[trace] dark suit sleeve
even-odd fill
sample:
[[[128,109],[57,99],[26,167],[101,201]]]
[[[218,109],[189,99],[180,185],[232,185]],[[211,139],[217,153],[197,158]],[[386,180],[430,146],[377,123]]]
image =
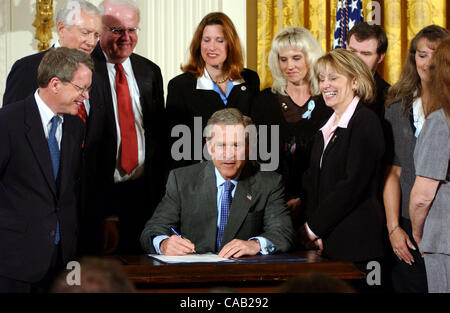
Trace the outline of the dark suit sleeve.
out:
[[[258,236],[260,236],[265,238],[272,242],[275,246],[275,252],[284,252],[288,251],[293,247],[295,235],[292,224],[292,221],[288,210],[285,205],[284,194],[284,188],[282,182],[281,176],[277,174],[277,178],[269,185],[274,187],[271,191],[266,204],[264,218],[264,232]]]
[[[6,86],[5,91],[3,98],[3,106],[21,100],[25,99],[29,94],[33,92],[38,88],[37,81],[37,68],[31,68],[26,61],[20,60],[15,62],[7,78]]]
[[[169,226],[179,227],[180,219],[181,204],[179,196],[176,176],[171,170],[166,187],[166,193],[150,220],[146,224],[140,238],[141,245],[146,252],[151,253],[156,253],[152,242],[154,237],[160,235],[166,235],[170,236]]]
[[[253,93],[256,95],[260,92],[260,81],[259,77],[257,73],[253,71],[249,71],[249,79],[245,80],[247,81],[252,92]]]
[[[383,134],[379,120],[374,114],[361,114],[355,118],[351,131],[350,143],[348,149],[348,159],[342,161],[345,165],[346,176],[336,183],[335,187],[321,202],[318,208],[312,212],[308,218],[308,224],[313,232],[318,236],[322,237],[327,234],[355,208],[358,206],[363,199],[363,195],[367,193],[367,189],[373,179],[377,177],[378,164],[384,152],[384,141]]]
[[[0,152],[0,178],[2,177],[6,168],[8,162],[10,151],[10,146],[7,129],[7,123],[6,119],[5,114],[1,114],[1,113],[5,113],[0,110],[0,141],[1,145]]]
[[[190,113],[188,116],[187,104],[185,102],[184,92],[188,86],[183,86],[181,77],[177,77],[169,82],[167,92],[167,100],[166,105],[167,113],[169,117],[169,136],[171,130],[173,126],[180,124],[187,124],[186,120],[190,117]]]

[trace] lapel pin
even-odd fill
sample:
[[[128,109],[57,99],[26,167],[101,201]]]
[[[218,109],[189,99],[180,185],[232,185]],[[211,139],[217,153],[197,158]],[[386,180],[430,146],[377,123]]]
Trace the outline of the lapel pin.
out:
[[[247,89],[246,86],[241,86],[241,90],[244,91]]]
[[[332,142],[334,142],[337,137],[337,135],[334,135],[333,139],[332,137]]]
[[[248,193],[246,197],[248,198],[246,199],[252,200],[252,196],[249,194]]]

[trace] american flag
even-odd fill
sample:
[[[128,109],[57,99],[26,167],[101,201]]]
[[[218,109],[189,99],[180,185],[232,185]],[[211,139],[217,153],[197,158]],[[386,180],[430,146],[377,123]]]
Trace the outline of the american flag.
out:
[[[355,25],[363,21],[364,20],[363,16],[362,1],[360,0],[338,0],[336,18],[334,37],[333,45],[333,49],[338,48],[346,48],[346,40],[347,32]]]

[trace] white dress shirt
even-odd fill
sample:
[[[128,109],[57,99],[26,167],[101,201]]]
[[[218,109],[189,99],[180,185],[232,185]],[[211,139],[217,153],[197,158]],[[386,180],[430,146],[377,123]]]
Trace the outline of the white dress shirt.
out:
[[[37,89],[34,95],[38,108],[40,115],[43,128],[46,139],[48,140],[48,138],[52,123],[51,124],[51,119],[56,115],[41,98]],[[62,129],[62,125],[64,120],[63,115],[58,115],[59,119],[57,129],[55,135],[58,145],[58,146],[61,151]]]

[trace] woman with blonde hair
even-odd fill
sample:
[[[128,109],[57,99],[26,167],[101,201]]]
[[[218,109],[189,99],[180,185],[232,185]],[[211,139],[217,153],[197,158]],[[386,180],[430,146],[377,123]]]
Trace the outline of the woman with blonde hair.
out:
[[[409,210],[409,203],[410,193],[415,179],[414,160],[413,156],[416,139],[420,133],[425,119],[423,103],[427,102],[428,96],[429,64],[432,56],[441,41],[450,35],[446,29],[436,25],[431,25],[421,29],[412,40],[403,67],[399,81],[389,88],[386,102],[387,106],[385,111],[387,152],[386,158],[387,166],[383,195],[386,217],[388,235],[393,252],[392,259],[392,283],[395,292],[413,292],[422,293],[427,292],[427,286],[425,266],[417,245],[413,238]]]
[[[381,261],[384,254],[383,233],[383,210],[379,195],[382,179],[382,158],[384,154],[384,139],[380,121],[376,114],[367,106],[375,97],[375,82],[372,74],[366,64],[357,56],[351,52],[341,49],[336,49],[329,52],[318,60],[314,68],[321,92],[326,105],[333,109],[334,113],[316,135],[312,149],[310,165],[304,181],[307,192],[307,215],[304,231],[308,239],[316,245],[327,256],[332,259],[352,261],[360,269],[366,271],[367,261]]]
[[[307,29],[300,27],[288,27],[279,31],[273,39],[268,59],[268,64],[274,80],[272,86],[262,91],[259,96],[255,98],[251,114],[256,124],[269,126],[267,136],[263,138],[260,131],[260,141],[272,139],[269,127],[275,125],[279,126],[278,147],[278,156],[279,164],[277,170],[283,176],[286,191],[285,195],[286,203],[290,210],[294,221],[294,225],[297,229],[302,224],[301,209],[302,188],[301,183],[303,174],[308,167],[312,142],[315,134],[333,112],[326,106],[320,93],[317,82],[314,78],[313,66],[318,58],[324,54],[319,43]]]
[[[176,125],[187,125],[191,132],[192,137],[198,133],[202,137],[202,132],[208,120],[214,112],[226,108],[237,108],[245,115],[249,115],[251,100],[259,91],[259,78],[256,72],[244,68],[241,44],[238,34],[232,22],[228,16],[220,12],[213,12],[205,16],[199,24],[191,41],[189,61],[181,68],[184,73],[177,76],[169,82],[166,107],[170,122],[170,129]],[[195,156],[202,155],[202,151],[193,151],[183,162],[179,162],[176,167],[192,163]],[[201,132],[194,132],[194,117],[201,117]],[[192,138],[192,146],[195,150],[194,142],[202,138]]]
[[[429,69],[428,91],[430,95],[423,103],[424,113],[426,120],[418,138],[414,153],[415,173],[416,177],[411,192],[409,210],[412,226],[412,234],[414,239],[424,256],[429,292],[450,293],[450,210],[450,92],[450,37],[440,43],[433,55]]]

